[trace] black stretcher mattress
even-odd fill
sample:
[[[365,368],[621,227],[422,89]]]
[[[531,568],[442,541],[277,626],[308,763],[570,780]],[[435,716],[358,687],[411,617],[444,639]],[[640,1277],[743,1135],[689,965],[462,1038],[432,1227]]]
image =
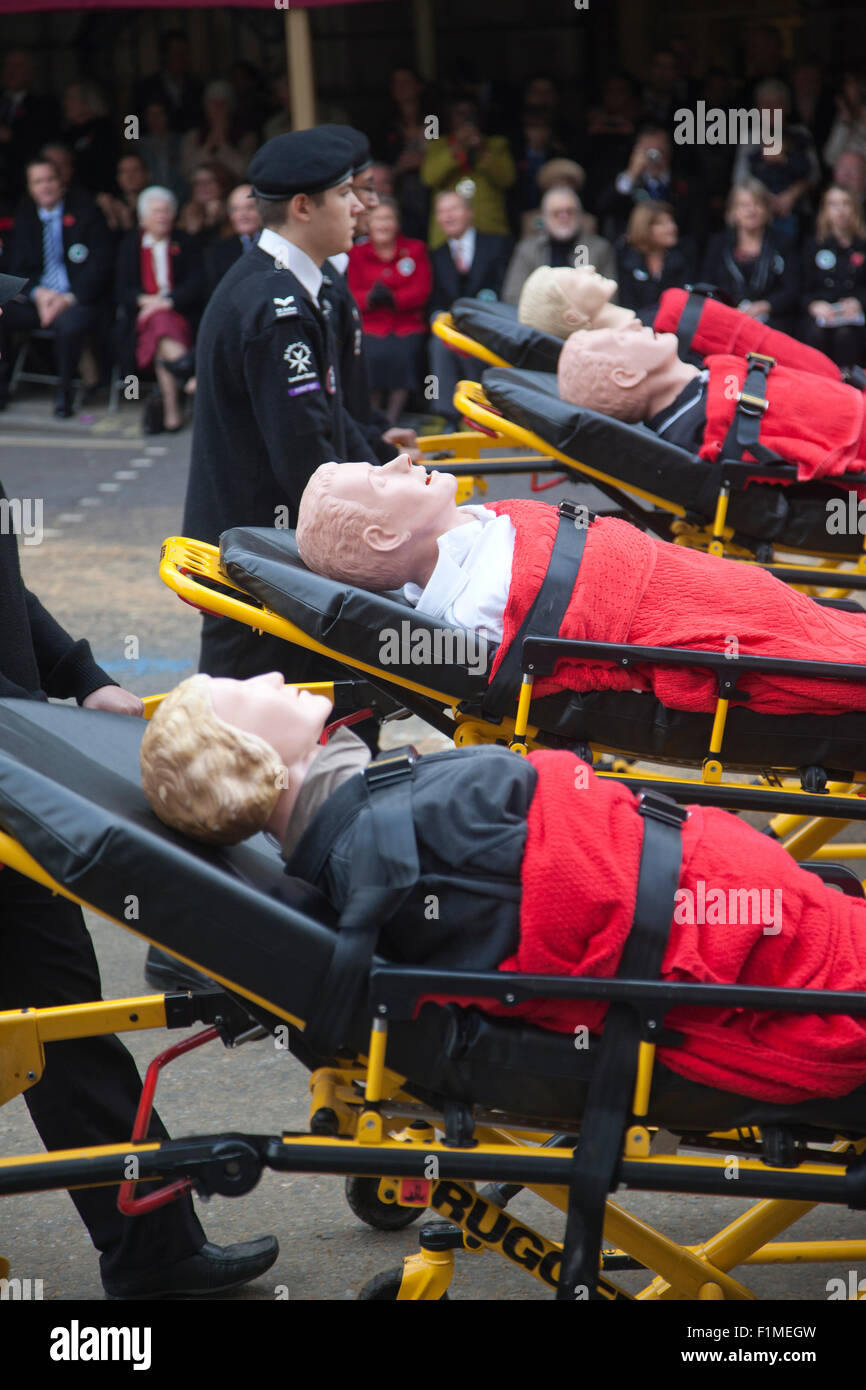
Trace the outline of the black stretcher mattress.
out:
[[[455,301],[451,309],[451,316],[460,331],[500,357],[512,367],[543,372],[555,372],[563,344],[562,340],[518,321],[516,306],[496,301],[483,301],[472,298],[462,298]]]
[[[284,873],[281,860],[263,837],[233,848],[202,847],[162,825],[149,808],[139,784],[138,752],[144,724],[134,718],[42,702],[0,699],[0,829],[17,839],[48,873],[96,909],[123,921],[131,894],[138,898],[138,918],[129,926],[168,951],[188,957],[203,970],[260,997],[267,1009],[305,1019],[314,1005],[334,947],[333,913],[320,894]],[[416,1021],[390,1025],[388,1064],[410,1080],[410,1091],[436,1104],[446,1098],[561,1123],[578,1120],[597,1048],[576,1052],[571,1036],[484,1017],[478,1010],[425,1005]],[[658,1065],[655,1072],[649,1120],[683,1132],[778,1122],[855,1134],[866,1133],[866,1086],[844,1098],[777,1107],[693,1084]],[[345,1042],[353,1052],[364,1051],[370,1021],[359,1013]],[[303,1040],[294,1035],[307,1065],[319,1060],[304,1055]]]
[[[487,367],[480,378],[489,401],[509,421],[532,432],[577,464],[603,472],[625,488],[636,487],[681,506],[698,522],[712,521],[723,472],[722,465],[709,463],[662,438],[642,424],[631,425],[563,401],[559,395],[556,375],[552,372]],[[766,541],[782,547],[856,558],[860,555],[859,537],[827,533],[827,501],[832,498],[848,499],[850,490],[822,482],[780,485],[757,483],[731,493],[727,522],[745,542]]]
[[[263,528],[233,528],[220,537],[221,562],[230,577],[258,601],[343,657],[364,661],[382,671],[383,680],[398,674],[475,708],[488,688],[478,650],[471,647],[474,635],[421,615],[398,594],[379,595],[351,585],[328,580],[307,570],[298,556],[293,531]],[[530,717],[552,745],[593,743],[656,761],[701,763],[709,746],[712,715],[670,710],[649,693],[597,691],[586,694],[564,691],[532,703]],[[776,716],[760,715],[742,706],[729,710],[723,756],[729,767],[754,768],[819,766],[841,781],[866,768],[866,714]],[[401,654],[419,650],[415,639],[443,642],[443,633],[453,633],[453,646],[439,650],[473,654],[469,664],[447,660],[427,667],[409,663],[381,666],[382,633],[390,629],[401,635]],[[496,647],[487,649],[487,662],[492,665]],[[411,693],[400,695],[411,707]]]

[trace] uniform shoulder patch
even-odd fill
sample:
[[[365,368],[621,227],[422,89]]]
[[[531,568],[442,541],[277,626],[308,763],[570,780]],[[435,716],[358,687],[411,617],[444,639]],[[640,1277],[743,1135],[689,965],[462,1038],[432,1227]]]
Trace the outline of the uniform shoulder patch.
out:
[[[273,296],[274,315],[278,319],[298,315],[299,311],[294,295],[288,295],[284,297]]]

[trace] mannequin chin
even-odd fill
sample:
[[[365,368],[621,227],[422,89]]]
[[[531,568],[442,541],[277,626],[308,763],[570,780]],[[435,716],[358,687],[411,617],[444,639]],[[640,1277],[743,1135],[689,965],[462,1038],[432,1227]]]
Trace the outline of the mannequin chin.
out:
[[[699,374],[698,368],[681,362],[677,356],[678,343],[675,334],[656,334],[649,328],[626,327],[618,330],[604,329],[572,335],[563,347],[558,363],[558,385],[562,399],[630,423],[645,422],[672,403],[689,382]]]
[[[582,266],[573,268],[542,266],[533,271],[524,284],[518,307],[518,321],[565,340],[574,331],[599,328],[621,328],[638,321],[632,311],[610,303],[617,290],[616,281],[600,275],[594,267]]]

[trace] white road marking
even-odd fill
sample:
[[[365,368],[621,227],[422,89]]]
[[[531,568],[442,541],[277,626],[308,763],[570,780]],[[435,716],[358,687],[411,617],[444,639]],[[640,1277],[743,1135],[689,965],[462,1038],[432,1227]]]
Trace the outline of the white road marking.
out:
[[[104,492],[116,492],[120,490],[121,484],[114,482],[103,482],[98,485],[98,490]]]
[[[94,438],[89,435],[81,438],[56,435],[40,436],[17,434],[1,434],[0,439],[0,446],[17,447],[61,448],[78,449],[141,449],[140,435],[137,439],[126,439],[118,437],[107,439]]]
[[[82,507],[94,507],[100,505],[102,498],[86,497],[78,500],[78,505]]]
[[[145,453],[152,456],[156,456],[165,455],[167,452],[167,447],[152,445],[145,448]]]
[[[57,518],[58,522],[61,523],[68,524],[80,522],[83,518],[83,514],[81,513],[70,512],[61,514]]]
[[[121,481],[133,480],[138,476],[136,470],[118,470],[113,473],[114,478]]]

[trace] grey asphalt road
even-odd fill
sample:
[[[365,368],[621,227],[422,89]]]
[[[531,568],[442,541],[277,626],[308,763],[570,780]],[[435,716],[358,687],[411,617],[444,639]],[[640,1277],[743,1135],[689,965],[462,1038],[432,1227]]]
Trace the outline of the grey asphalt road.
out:
[[[159,542],[179,530],[190,434],[142,439],[133,408],[58,425],[46,415],[45,397],[34,397],[0,417],[0,473],[8,494],[44,499],[45,539],[41,545],[21,546],[25,581],[73,633],[89,636],[98,660],[119,682],[144,695],[169,688],[195,669],[199,619],[157,579]],[[256,1190],[241,1200],[215,1198],[200,1210],[210,1240],[224,1243],[274,1231],[282,1248],[276,1267],[255,1284],[217,1301],[348,1300],[377,1272],[395,1266],[415,1245],[411,1231],[388,1235],[372,1231],[355,1218],[344,1201],[341,1181],[329,1177],[265,1175]],[[215,1043],[173,1064],[159,1084],[158,1105],[173,1135],[243,1129],[273,1133],[306,1125],[308,1076],[299,1064],[267,1042],[251,1043],[232,1053]],[[99,1300],[102,1296],[94,1251],[65,1193],[9,1197],[0,1205],[0,1250],[20,1278],[42,1279],[45,1300]],[[704,1240],[746,1210],[748,1202],[623,1192],[616,1200],[678,1241]],[[460,1257],[451,1296],[461,1299],[545,1300],[548,1290],[504,1261],[489,1255]],[[107,998],[143,992],[144,943],[90,913]],[[789,1300],[825,1300],[829,1277],[848,1270],[820,1265],[755,1268],[738,1272],[761,1297]],[[864,1215],[822,1207],[804,1216],[785,1238],[866,1239]],[[0,1111],[0,1154],[27,1153],[39,1147],[20,1097]],[[561,1220],[541,1199],[521,1194],[512,1209],[552,1237],[561,1235]],[[168,1043],[165,1034],[137,1033],[126,1039],[141,1067]],[[491,486],[491,496],[518,494],[519,485]],[[646,1276],[618,1275],[626,1287],[636,1291]],[[579,496],[597,506],[599,495],[587,487]],[[807,1320],[805,1308],[786,1320]],[[398,726],[398,742],[406,742],[405,726]],[[547,501],[562,495],[559,490],[542,494]]]

